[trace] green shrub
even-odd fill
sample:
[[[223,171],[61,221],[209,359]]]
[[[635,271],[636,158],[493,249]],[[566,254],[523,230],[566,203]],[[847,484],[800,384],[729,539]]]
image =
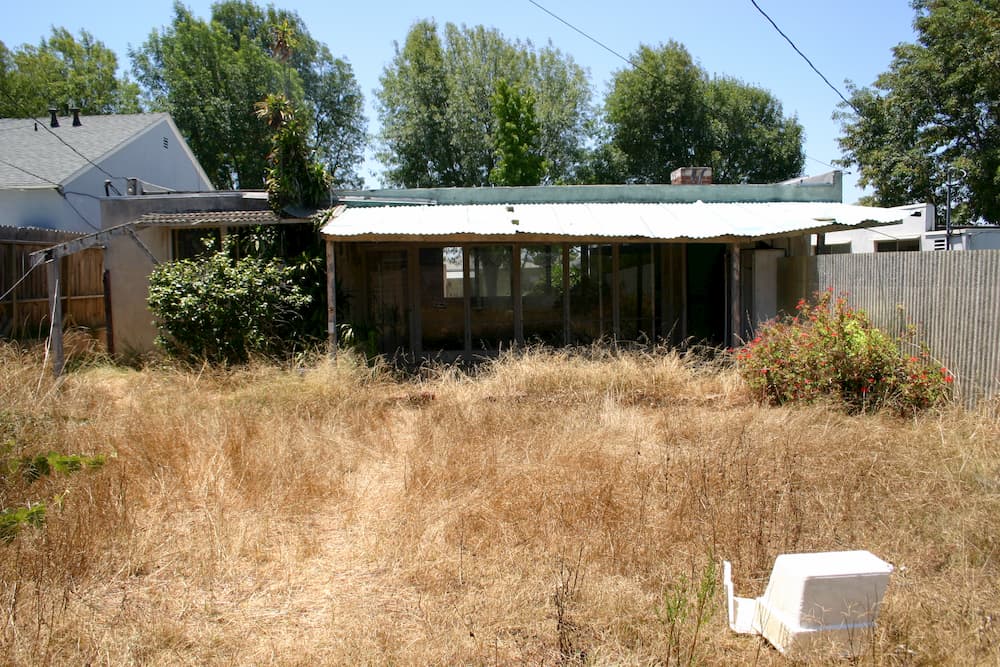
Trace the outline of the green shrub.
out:
[[[761,326],[755,339],[734,352],[740,373],[758,399],[775,404],[794,402],[811,402],[821,397],[835,397],[857,411],[889,407],[902,411],[923,409],[943,402],[951,396],[953,375],[934,361],[923,345],[917,355],[906,355],[900,350],[913,344],[913,328],[899,338],[893,338],[873,326],[864,311],[852,309],[843,295],[835,298],[831,289],[816,295],[813,304],[800,299],[795,317],[771,321]]]
[[[157,343],[170,354],[190,360],[207,360],[214,363],[244,363],[251,355],[278,356],[289,351],[289,346],[302,337],[302,312],[311,300],[296,281],[295,270],[278,260],[249,256],[233,259],[228,245],[206,257],[160,264],[151,274],[148,304],[155,317],[159,333]]]

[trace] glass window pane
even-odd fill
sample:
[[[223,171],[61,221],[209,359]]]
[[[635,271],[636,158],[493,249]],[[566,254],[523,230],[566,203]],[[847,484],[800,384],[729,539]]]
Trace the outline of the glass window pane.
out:
[[[550,345],[561,345],[563,341],[563,278],[562,247],[557,245],[543,245],[541,246],[527,246],[521,249],[520,264],[524,339],[529,343],[538,342]]]
[[[420,304],[422,335],[422,346],[424,350],[460,350],[464,348],[464,308],[462,296],[462,248],[458,247],[421,248],[419,252],[420,274]]]
[[[469,272],[471,288],[471,318],[473,349],[494,350],[511,344],[514,338],[513,321],[512,277],[512,246],[477,246],[469,249]]]

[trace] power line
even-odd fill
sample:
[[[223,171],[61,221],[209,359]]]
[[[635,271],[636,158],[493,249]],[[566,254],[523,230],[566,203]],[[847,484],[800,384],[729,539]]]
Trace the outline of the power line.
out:
[[[35,122],[36,126],[40,126],[80,157],[110,178],[124,178],[122,177],[116,177],[101,166],[92,160],[66,141],[49,127],[46,123],[41,121],[33,116],[28,117]],[[16,107],[17,102],[7,90],[0,90],[9,101]]]
[[[636,69],[654,78],[659,78],[653,73],[641,66],[641,65],[608,46],[599,40],[551,11],[534,0],[528,0],[528,2],[594,43]]]
[[[775,22],[758,4],[756,0],[750,0],[751,3],[757,10],[805,61],[813,70],[845,103],[858,112],[858,108],[847,99],[827,78],[796,45],[780,28]]]
[[[24,168],[2,159],[0,159],[0,163],[4,164],[21,172],[55,186],[58,188],[61,187],[59,183],[34,173]]]
[[[36,265],[30,265],[28,269],[9,290],[2,295],[0,295],[0,301],[2,301],[16,289],[21,283],[25,281],[32,272],[39,265],[35,264]]]
[[[56,191],[83,222],[92,228],[99,231],[100,227],[91,222],[84,214],[77,209],[67,196],[69,194],[84,196],[88,196],[98,200],[101,198],[85,193],[73,191],[66,192],[59,183],[58,183],[0,158],[1,163],[18,170],[33,177],[55,186]]]

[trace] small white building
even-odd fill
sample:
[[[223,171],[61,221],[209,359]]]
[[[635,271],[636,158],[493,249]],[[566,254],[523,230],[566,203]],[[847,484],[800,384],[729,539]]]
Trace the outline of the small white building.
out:
[[[118,195],[164,192],[207,192],[215,189],[169,115],[165,113],[88,116],[57,117],[53,111],[48,119],[0,119],[0,226],[91,233],[102,229],[101,200]]]
[[[947,230],[938,228],[933,204],[912,204],[893,208],[904,216],[902,222],[891,225],[846,231],[827,233],[821,246],[817,235],[813,235],[811,240],[815,254],[848,254],[908,251],[936,251],[949,249]],[[1000,249],[1000,227],[973,226],[952,228],[950,245],[952,250]]]

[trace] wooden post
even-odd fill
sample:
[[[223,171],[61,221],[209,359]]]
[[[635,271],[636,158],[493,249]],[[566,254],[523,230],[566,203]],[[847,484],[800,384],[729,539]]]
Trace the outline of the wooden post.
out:
[[[562,253],[562,272],[563,276],[562,289],[563,297],[562,301],[563,309],[563,335],[564,345],[570,345],[572,333],[571,326],[571,314],[570,291],[571,287],[570,264],[570,243],[564,243],[561,245]]]
[[[47,264],[48,300],[49,313],[51,318],[49,340],[53,363],[53,372],[56,377],[61,376],[64,366],[62,305],[60,296],[60,257],[52,258]]]
[[[612,251],[612,316],[613,338],[616,344],[621,336],[621,325],[620,314],[621,301],[620,278],[620,244],[615,243],[611,245]]]
[[[419,357],[422,353],[422,331],[421,294],[420,283],[421,279],[420,252],[416,246],[410,245],[407,249],[407,265],[408,285],[407,296],[410,315],[409,324],[410,347],[414,357]]]
[[[470,263],[469,252],[470,248],[462,245],[463,279],[464,348],[464,353],[467,361],[472,362],[472,328],[471,305],[471,289],[472,283],[470,273]]]
[[[11,337],[15,339],[19,336],[18,322],[19,322],[18,304],[17,299],[18,287],[14,287],[11,292],[10,296],[11,300],[11,315],[12,319],[11,330]],[[12,282],[16,282],[15,276],[17,275],[17,258],[18,254],[16,244],[10,244],[10,270],[9,274]]]
[[[111,279],[109,270],[105,270],[103,274],[104,299],[107,353],[111,356],[115,354],[114,345],[113,322],[112,302]]]
[[[521,259],[521,245],[515,242],[512,247],[511,272],[511,284],[515,342],[519,345],[523,345],[524,341],[523,314],[521,273],[522,266]]]
[[[730,244],[729,248],[730,262],[729,292],[730,306],[730,346],[735,348],[741,346],[741,298],[740,275],[740,249],[738,244]]]
[[[337,320],[336,311],[337,307],[336,298],[335,246],[333,240],[327,240],[326,245],[327,298],[328,300],[328,354],[335,357],[337,353]]]

